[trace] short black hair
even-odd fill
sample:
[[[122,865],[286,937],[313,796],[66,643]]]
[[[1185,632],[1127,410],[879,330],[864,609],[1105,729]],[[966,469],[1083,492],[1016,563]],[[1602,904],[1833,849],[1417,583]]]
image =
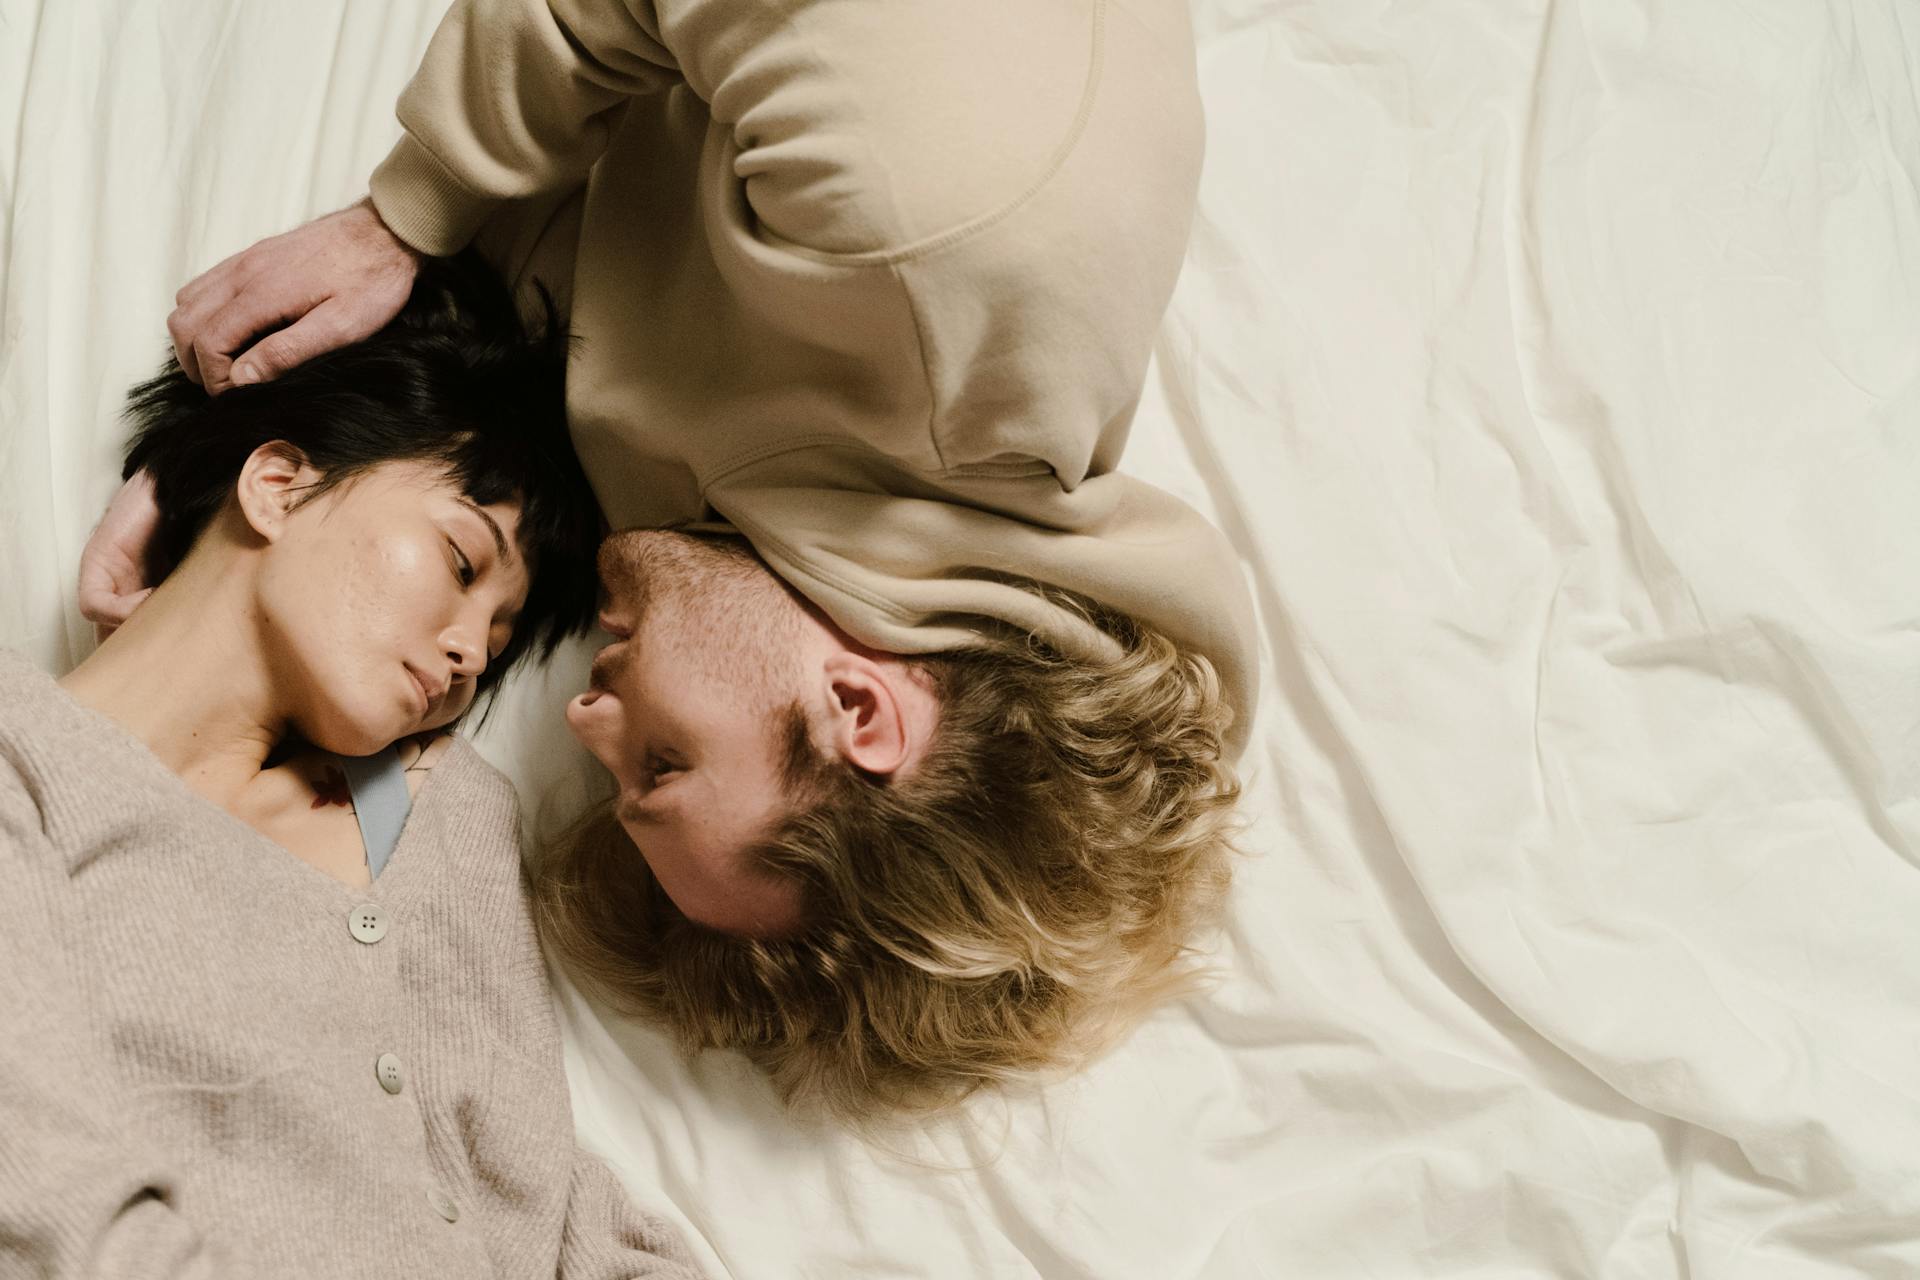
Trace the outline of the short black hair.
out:
[[[307,491],[307,501],[375,466],[396,460],[440,463],[469,500],[481,505],[517,500],[521,508],[517,540],[528,564],[531,584],[512,639],[478,682],[483,693],[532,650],[548,657],[564,637],[587,630],[598,598],[593,559],[605,524],[567,433],[564,398],[567,340],[549,295],[540,290],[545,323],[529,325],[499,275],[470,250],[454,258],[424,258],[409,300],[394,321],[363,341],[314,357],[271,380],[209,395],[169,356],[159,375],[131,390],[126,415],[133,427],[123,475],[146,469],[154,481],[160,523],[147,551],[148,582],[157,584],[183,560],[232,492],[246,459],[261,445],[282,440],[298,449],[324,478]]]

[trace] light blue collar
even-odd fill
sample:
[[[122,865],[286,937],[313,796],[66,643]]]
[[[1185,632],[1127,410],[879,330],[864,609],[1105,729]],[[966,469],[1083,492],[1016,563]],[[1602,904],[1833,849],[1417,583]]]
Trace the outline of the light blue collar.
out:
[[[366,757],[339,757],[347,780],[366,855],[366,863],[370,878],[377,878],[386,865],[400,839],[412,802],[397,749],[391,747]]]

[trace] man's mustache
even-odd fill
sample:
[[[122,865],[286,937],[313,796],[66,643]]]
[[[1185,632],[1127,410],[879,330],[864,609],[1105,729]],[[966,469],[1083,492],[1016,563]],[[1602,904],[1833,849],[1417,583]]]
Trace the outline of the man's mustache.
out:
[[[588,683],[590,689],[606,691],[618,680],[632,660],[629,650],[632,640],[617,640],[597,653],[590,667]]]

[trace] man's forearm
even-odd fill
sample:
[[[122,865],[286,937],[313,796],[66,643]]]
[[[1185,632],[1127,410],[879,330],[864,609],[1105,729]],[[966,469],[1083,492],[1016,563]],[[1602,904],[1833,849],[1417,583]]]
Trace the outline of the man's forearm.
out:
[[[650,5],[597,0],[462,0],[446,16],[397,106],[406,135],[370,177],[371,196],[386,225],[419,252],[445,256],[465,247],[490,212],[502,203],[579,186],[602,151],[620,104],[634,94],[661,89],[679,78],[675,62],[657,37]]]

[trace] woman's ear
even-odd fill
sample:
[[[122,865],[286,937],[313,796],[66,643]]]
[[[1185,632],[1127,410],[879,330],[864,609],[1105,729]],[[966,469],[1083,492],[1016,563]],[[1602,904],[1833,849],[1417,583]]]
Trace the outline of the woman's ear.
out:
[[[256,448],[245,461],[236,483],[235,495],[242,515],[254,532],[269,543],[276,541],[285,528],[287,517],[298,504],[300,494],[320,479],[320,473],[312,467],[299,449],[283,441],[273,441]]]

